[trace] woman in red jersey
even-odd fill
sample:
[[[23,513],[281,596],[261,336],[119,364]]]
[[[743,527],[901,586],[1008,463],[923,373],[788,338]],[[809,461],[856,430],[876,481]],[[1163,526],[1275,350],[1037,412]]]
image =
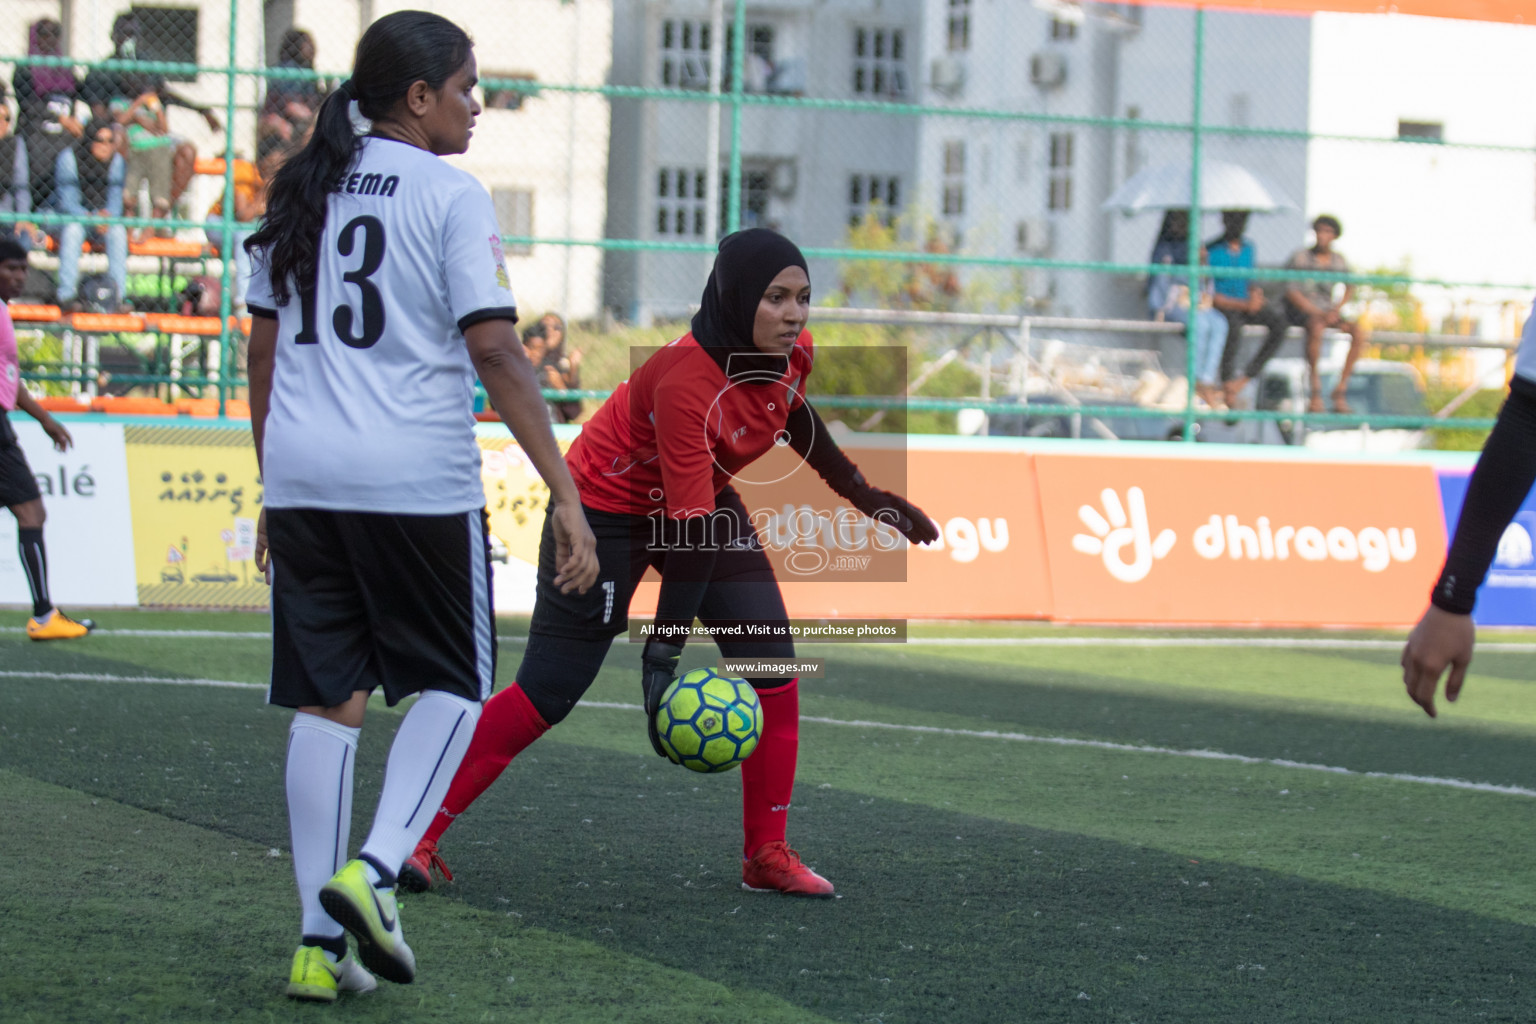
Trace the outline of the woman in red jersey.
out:
[[[690,333],[652,355],[617,389],[587,424],[566,457],[598,543],[599,583],[584,594],[563,594],[555,584],[555,545],[547,520],[541,544],[537,595],[527,648],[514,683],[489,701],[441,810],[399,875],[403,886],[428,889],[434,868],[451,881],[436,844],[447,827],[484,791],[516,755],[569,713],[595,678],[614,636],[626,630],[628,602],[647,566],[663,576],[654,628],[642,656],[642,679],[653,744],[661,755],[653,715],[674,672],[694,618],[723,631],[714,636],[723,658],[791,658],[794,653],[785,606],[770,562],[730,479],[776,444],[788,444],[849,504],[916,543],[931,543],[939,533],[927,516],[898,495],[872,487],[836,445],[804,396],[813,358],[812,339],[804,328],[811,304],[807,262],[793,242],[769,230],[749,229],[724,238]],[[834,886],[805,865],[784,840],[798,750],[797,678],[753,677],[765,719],[759,745],[742,767],[744,832],[743,887],[829,898]],[[741,637],[743,621],[762,626]]]

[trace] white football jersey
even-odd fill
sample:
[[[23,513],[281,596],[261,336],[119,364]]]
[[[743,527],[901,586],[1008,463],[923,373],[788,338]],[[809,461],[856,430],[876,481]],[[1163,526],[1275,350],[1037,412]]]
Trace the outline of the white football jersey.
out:
[[[1532,383],[1536,383],[1536,302],[1533,302],[1532,309],[1526,320],[1516,358],[1515,373]]]
[[[265,505],[275,507],[442,515],[483,507],[479,449],[474,439],[473,392],[476,374],[461,331],[484,319],[516,317],[491,197],[477,180],[426,151],[394,140],[367,138],[340,189],[328,198],[313,302],[303,302],[292,285],[288,304],[278,308],[259,253],[246,302],[254,314],[277,315],[279,329],[264,447]]]

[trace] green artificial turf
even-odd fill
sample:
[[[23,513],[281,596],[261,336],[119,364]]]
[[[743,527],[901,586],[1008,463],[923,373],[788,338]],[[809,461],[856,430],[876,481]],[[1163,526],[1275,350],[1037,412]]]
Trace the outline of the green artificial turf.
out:
[[[1402,697],[1394,651],[1123,647],[817,646],[828,676],[801,686],[805,723],[790,842],[839,886],[836,901],[797,901],[739,889],[739,786],[733,776],[693,776],[653,756],[634,708],[639,696],[635,648],[616,646],[584,706],[518,761],[442,841],[456,883],[404,901],[406,930],[422,964],[419,982],[320,1007],[293,1005],[280,994],[298,925],[281,785],[288,713],[263,705],[268,661],[262,616],[104,612],[104,632],[74,644],[32,645],[10,632],[0,642],[0,804],[13,865],[29,882],[0,893],[0,1018],[22,1021],[360,1020],[701,1021],[1523,1021],[1536,1019],[1536,877],[1532,795],[1472,791],[1412,778],[1456,779],[1536,790],[1536,657],[1480,653],[1463,700],[1432,722]],[[396,712],[374,703],[359,752],[353,846],[366,833]],[[125,636],[112,629],[250,631],[250,637]],[[1146,632],[1031,627],[1012,635],[1139,637]],[[503,644],[499,680],[510,682],[520,653],[515,636]],[[1005,626],[957,625],[955,635],[1010,636]],[[124,681],[143,676],[199,681],[189,685]],[[1186,756],[1194,750],[1247,756],[1251,761]]]

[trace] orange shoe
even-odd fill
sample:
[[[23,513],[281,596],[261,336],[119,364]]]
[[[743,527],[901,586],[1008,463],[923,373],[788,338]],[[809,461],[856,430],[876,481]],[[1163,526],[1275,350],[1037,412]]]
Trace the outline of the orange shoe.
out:
[[[743,888],[751,891],[780,892],[787,895],[822,898],[831,898],[834,894],[834,887],[830,882],[803,864],[799,855],[782,840],[764,844],[749,860],[743,862]]]
[[[94,627],[94,622],[88,619],[75,621],[56,608],[45,624],[41,623],[35,618],[30,618],[26,626],[26,632],[29,639],[36,641],[79,638],[88,634]]]
[[[398,886],[408,892],[425,892],[432,888],[434,873],[446,882],[453,882],[453,876],[440,855],[436,843],[424,838],[417,845],[414,852],[400,869],[397,875]]]

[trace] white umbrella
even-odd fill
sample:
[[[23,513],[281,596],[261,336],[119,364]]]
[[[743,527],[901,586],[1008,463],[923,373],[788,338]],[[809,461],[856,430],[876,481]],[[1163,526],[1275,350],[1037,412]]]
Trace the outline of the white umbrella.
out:
[[[1218,160],[1206,160],[1201,167],[1201,210],[1238,209],[1259,212],[1268,212],[1295,207],[1294,203],[1267,186],[1253,173],[1238,165]],[[1104,209],[1133,213],[1157,209],[1186,209],[1190,207],[1191,165],[1186,161],[1153,166],[1137,173],[1127,180],[1100,206]]]

